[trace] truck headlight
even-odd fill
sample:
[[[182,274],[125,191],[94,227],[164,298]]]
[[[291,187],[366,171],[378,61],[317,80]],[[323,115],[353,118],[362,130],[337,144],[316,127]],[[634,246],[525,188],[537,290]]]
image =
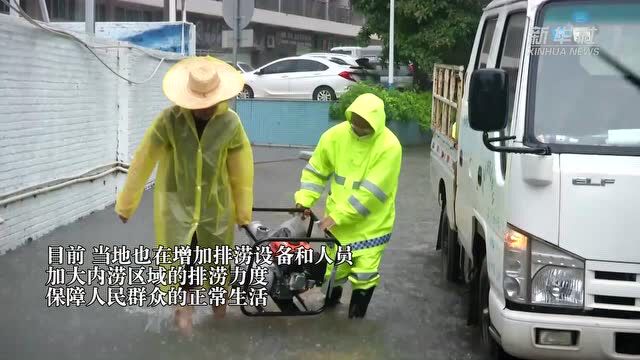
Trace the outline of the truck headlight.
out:
[[[550,305],[577,306],[582,307],[584,303],[584,261],[569,253],[541,240],[532,242],[531,253],[531,273],[532,277],[531,298],[531,303],[536,304]]]
[[[504,264],[503,285],[505,297],[511,301],[526,304],[566,306],[584,306],[584,260],[541,240],[512,227],[508,226],[504,247]]]

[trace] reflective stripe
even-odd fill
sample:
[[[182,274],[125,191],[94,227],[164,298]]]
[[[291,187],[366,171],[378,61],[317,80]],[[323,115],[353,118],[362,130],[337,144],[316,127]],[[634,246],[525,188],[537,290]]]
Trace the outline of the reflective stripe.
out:
[[[336,279],[333,284],[333,285],[338,286],[336,285],[341,285],[346,283],[348,279],[348,277],[347,277],[340,279]]]
[[[344,185],[346,180],[346,178],[334,173],[334,177],[337,184],[342,185]]]
[[[361,281],[368,281],[372,280],[380,274],[377,272],[371,272],[369,273],[353,273],[351,274],[356,280]]]
[[[364,188],[368,190],[376,196],[381,202],[385,202],[387,200],[387,196],[378,186],[371,182],[367,180],[364,180],[361,184]]]
[[[353,189],[357,189],[359,188],[361,183],[359,181],[355,181],[353,184]]]
[[[353,251],[365,249],[379,246],[385,244],[390,241],[391,237],[391,234],[387,234],[387,235],[380,237],[372,239],[357,242],[349,244],[351,251]]]
[[[322,193],[324,190],[324,186],[308,182],[302,182],[301,185],[301,189],[303,189],[313,191],[318,193]]]
[[[367,216],[371,213],[370,212],[359,200],[352,195],[353,196],[350,196],[348,200],[351,205],[363,216]]]
[[[317,170],[309,163],[307,163],[306,167],[305,165],[305,170],[307,170],[311,172],[317,176],[323,179],[323,180],[327,180],[328,177],[323,175]]]

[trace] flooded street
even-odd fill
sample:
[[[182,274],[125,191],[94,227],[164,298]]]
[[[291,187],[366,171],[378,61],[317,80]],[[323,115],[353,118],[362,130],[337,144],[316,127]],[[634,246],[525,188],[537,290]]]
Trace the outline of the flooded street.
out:
[[[375,292],[365,319],[361,321],[348,321],[347,312],[350,290],[345,292],[340,306],[316,316],[305,317],[254,318],[243,315],[238,307],[230,307],[224,321],[214,321],[209,307],[200,308],[195,316],[194,336],[190,339],[181,336],[171,327],[171,308],[142,308],[114,306],[47,307],[46,294],[48,246],[84,245],[90,258],[93,245],[153,246],[151,191],[146,192],[139,210],[129,223],[121,224],[110,207],[57,230],[42,238],[0,257],[0,303],[4,306],[0,316],[0,359],[175,359],[179,358],[236,359],[481,359],[480,351],[469,340],[474,333],[466,326],[461,288],[445,284],[441,278],[439,253],[435,251],[438,210],[428,189],[428,149],[405,149],[397,206],[396,230],[382,261],[382,282]],[[290,207],[304,161],[295,159],[299,150],[255,148],[256,168],[255,207]],[[254,219],[276,225],[281,217],[268,214],[256,214]],[[246,235],[238,233],[236,243],[247,243]]]

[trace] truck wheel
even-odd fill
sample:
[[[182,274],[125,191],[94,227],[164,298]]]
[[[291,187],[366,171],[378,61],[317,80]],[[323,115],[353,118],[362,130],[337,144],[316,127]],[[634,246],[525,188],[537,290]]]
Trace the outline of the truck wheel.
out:
[[[481,336],[483,346],[489,355],[491,359],[500,360],[510,360],[514,358],[507,354],[497,342],[493,338],[490,333],[491,321],[489,311],[489,295],[490,285],[487,268],[486,256],[482,261],[482,266],[478,275],[478,299],[477,301],[480,324]]]
[[[450,282],[456,282],[458,278],[459,246],[454,232],[450,228],[448,217],[446,211],[446,204],[443,204],[440,219],[439,240],[441,249],[441,266],[443,277]]]

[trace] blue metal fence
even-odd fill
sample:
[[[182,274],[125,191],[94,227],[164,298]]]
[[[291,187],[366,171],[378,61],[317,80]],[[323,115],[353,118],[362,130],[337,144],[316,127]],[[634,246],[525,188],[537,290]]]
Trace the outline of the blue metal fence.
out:
[[[315,146],[323,132],[339,123],[329,119],[329,111],[330,103],[314,101],[278,100],[237,100],[237,111],[242,121],[249,138],[254,145]],[[421,131],[417,123],[403,123],[395,121],[387,121],[387,127],[394,132],[404,146],[428,144],[428,134]]]

